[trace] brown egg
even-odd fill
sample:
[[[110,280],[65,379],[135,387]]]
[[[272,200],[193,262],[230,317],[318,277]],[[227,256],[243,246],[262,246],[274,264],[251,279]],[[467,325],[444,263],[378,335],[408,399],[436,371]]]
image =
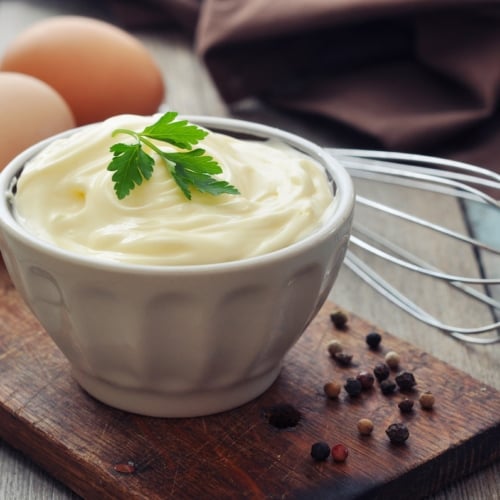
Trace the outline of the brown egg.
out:
[[[57,92],[45,83],[33,77],[23,74],[7,72],[0,72],[0,169],[4,168],[7,163],[25,149],[37,142],[55,134],[74,127],[75,122],[69,106]]]
[[[140,41],[126,32],[108,23],[95,19],[77,16],[55,16],[37,22],[18,35],[7,48],[0,66],[0,70],[20,72],[34,76],[46,82],[61,94],[72,110],[78,125],[99,121],[111,116],[125,113],[140,114],[151,114],[157,111],[164,97],[165,88],[161,72],[150,54]]]

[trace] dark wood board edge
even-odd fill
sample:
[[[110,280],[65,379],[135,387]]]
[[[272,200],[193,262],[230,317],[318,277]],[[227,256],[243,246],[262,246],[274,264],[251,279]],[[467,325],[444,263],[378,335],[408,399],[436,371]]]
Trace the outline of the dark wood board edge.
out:
[[[144,498],[140,495],[133,494],[126,481],[120,479],[110,483],[112,472],[108,469],[103,475],[102,464],[92,464],[92,460],[64,446],[62,442],[56,440],[51,442],[48,435],[18,413],[14,413],[0,401],[0,418],[3,423],[1,428],[2,438],[31,458],[50,474],[64,483],[78,494],[86,498],[117,498],[117,494],[130,498]],[[401,498],[401,492],[408,484],[412,484],[418,488],[411,493],[420,497],[435,493],[451,482],[473,472],[499,459],[499,449],[495,444],[499,442],[500,422],[497,417],[496,422],[480,429],[478,433],[459,443],[457,447],[446,450],[434,459],[432,463],[427,463],[405,473],[404,477],[369,485],[357,478],[353,481],[348,479],[335,482],[335,492],[344,499],[377,498]],[[67,380],[64,384],[64,390],[74,395],[76,390],[81,394],[75,399],[84,398],[82,403],[92,409],[92,405],[109,416],[116,415],[116,411],[102,406],[83,393],[74,382],[69,381],[69,369],[54,345],[47,337],[46,348],[53,351],[57,365],[51,377]],[[280,390],[280,386],[286,383],[286,376],[277,381],[269,391],[253,402],[233,411],[241,413],[250,411],[255,416],[259,408],[268,403]],[[316,488],[289,493],[288,498],[327,498],[331,493],[331,484],[327,481],[319,481]],[[351,314],[352,329],[360,334],[376,327]],[[321,328],[326,329],[328,320],[327,310],[332,310],[335,306],[328,302],[320,315]],[[493,389],[479,384],[488,392],[498,397],[498,393]],[[409,345],[415,355],[428,356]],[[472,378],[464,374],[464,383],[474,383]],[[141,417],[131,416],[130,421],[140,421]],[[452,373],[460,373],[455,369],[448,367]],[[147,495],[148,499],[163,497]],[[27,432],[18,432],[24,428]],[[440,360],[439,364],[445,366]],[[403,341],[397,341],[402,345]]]
[[[89,465],[61,446],[58,442],[48,440],[46,436],[38,431],[28,422],[23,421],[0,405],[1,438],[10,445],[28,457],[50,475],[84,498],[105,498],[105,489],[106,485],[95,479],[99,477],[99,474],[92,474]],[[32,428],[29,432],[19,432],[19,428]],[[89,484],[92,484],[92,492],[89,497]]]
[[[399,477],[388,483],[371,484],[346,480],[343,484],[334,483],[335,497],[344,500],[395,500],[403,498],[401,493],[411,484],[411,499],[423,498],[436,493],[454,481],[461,479],[500,459],[500,423],[460,444],[469,450],[465,453],[457,447],[448,449],[433,462],[424,464],[407,472],[404,477]],[[1,438],[30,458],[44,470],[83,498],[90,499],[143,498],[142,496],[132,495],[126,482],[117,481],[112,485],[102,479],[102,469],[97,465],[93,468],[88,460],[84,461],[78,455],[57,442],[50,442],[47,437],[28,422],[10,412],[0,403]],[[315,488],[306,490],[299,490],[285,497],[300,500],[313,499],[318,500],[331,499],[332,488],[328,481],[324,481]],[[19,428],[31,428],[30,432],[19,432]],[[149,496],[144,498],[153,499]]]

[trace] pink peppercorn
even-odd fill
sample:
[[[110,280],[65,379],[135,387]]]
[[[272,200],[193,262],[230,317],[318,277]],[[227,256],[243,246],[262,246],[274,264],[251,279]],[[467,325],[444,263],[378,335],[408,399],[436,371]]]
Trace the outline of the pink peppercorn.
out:
[[[335,444],[331,449],[331,453],[332,459],[336,462],[344,462],[347,458],[349,453],[347,448],[345,445],[341,444]]]

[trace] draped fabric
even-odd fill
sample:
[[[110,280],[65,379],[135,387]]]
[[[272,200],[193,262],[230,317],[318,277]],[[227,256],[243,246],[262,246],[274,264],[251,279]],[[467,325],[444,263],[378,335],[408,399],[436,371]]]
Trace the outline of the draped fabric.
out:
[[[458,0],[151,0],[147,2],[116,1],[111,4],[129,28],[150,27],[165,29],[174,25],[182,28],[192,37],[194,49],[207,66],[222,98],[231,106],[248,97],[257,98],[268,105],[310,117],[318,117],[353,131],[373,145],[392,150],[437,154],[461,159],[500,171],[500,1]]]

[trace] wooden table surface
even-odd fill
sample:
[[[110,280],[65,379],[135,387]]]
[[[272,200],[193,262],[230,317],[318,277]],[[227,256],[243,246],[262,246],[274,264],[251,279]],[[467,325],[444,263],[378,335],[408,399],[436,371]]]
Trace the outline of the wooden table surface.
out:
[[[230,111],[220,99],[205,68],[193,54],[188,41],[179,34],[156,33],[135,33],[151,51],[163,70],[168,90],[165,105],[183,114],[230,115],[280,126],[288,130],[298,132],[326,146],[349,147],[324,124],[305,123],[297,118],[263,108],[252,101]],[[462,370],[484,383],[500,389],[500,345],[476,346],[459,342],[413,318],[384,299],[347,269],[343,267],[331,295],[332,300],[371,322]],[[476,303],[453,291],[444,284],[404,271],[371,256],[357,252],[395,285],[417,301],[420,305],[448,323],[459,326],[474,326],[492,321],[492,312],[486,307]],[[451,273],[477,275],[478,265],[475,254],[469,247],[412,226],[398,223],[370,210],[359,208],[356,215],[357,220],[414,250]],[[0,499],[45,500],[77,498],[72,492],[49,476],[6,443],[0,441]],[[356,181],[358,192],[464,232],[467,226],[463,210],[455,200],[434,194],[425,194],[409,189]],[[36,2],[20,2],[0,0],[0,57],[7,43],[21,30],[37,19],[61,13],[75,13],[107,18],[107,14],[98,3],[66,1]],[[450,486],[433,497],[440,500],[500,499],[500,464],[496,463]],[[500,227],[500,215],[497,210],[473,223],[481,233],[485,220],[493,221],[493,227]],[[486,265],[489,273],[500,275],[500,260],[489,257]],[[492,232],[485,229],[485,233],[491,237]]]

